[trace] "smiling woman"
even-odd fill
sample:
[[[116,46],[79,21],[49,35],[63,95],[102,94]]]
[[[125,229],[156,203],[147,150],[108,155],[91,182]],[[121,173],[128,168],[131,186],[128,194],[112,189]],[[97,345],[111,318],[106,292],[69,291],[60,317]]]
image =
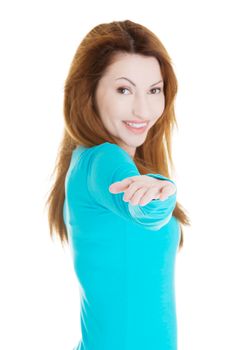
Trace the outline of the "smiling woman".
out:
[[[71,249],[75,272],[80,285],[81,328],[82,336],[75,350],[177,350],[177,323],[174,284],[176,255],[183,242],[182,224],[189,225],[189,220],[182,207],[177,200],[177,185],[170,177],[168,165],[172,165],[171,148],[171,131],[175,123],[174,102],[177,90],[177,82],[168,53],[156,35],[140,24],[127,20],[101,24],[91,30],[82,41],[76,52],[65,84],[64,103],[65,129],[58,156],[56,179],[47,202],[49,206],[48,217],[51,236],[54,229],[62,241],[68,242]]]

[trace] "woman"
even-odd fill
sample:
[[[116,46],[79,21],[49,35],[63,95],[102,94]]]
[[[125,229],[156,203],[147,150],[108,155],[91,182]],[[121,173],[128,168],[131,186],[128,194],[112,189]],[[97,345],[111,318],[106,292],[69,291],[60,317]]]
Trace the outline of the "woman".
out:
[[[68,241],[73,256],[74,268],[80,285],[81,325],[82,338],[75,349],[84,350],[171,350],[177,349],[177,329],[174,278],[175,259],[177,251],[183,244],[182,224],[189,225],[189,219],[180,205],[176,200],[177,190],[175,182],[169,177],[169,161],[173,166],[171,154],[171,136],[172,128],[176,122],[174,110],[174,101],[177,90],[177,82],[168,53],[156,35],[145,27],[129,20],[101,24],[92,29],[81,42],[73,59],[65,85],[64,107],[65,127],[56,165],[57,175],[47,202],[49,206],[48,216],[51,236],[55,230],[63,243]]]

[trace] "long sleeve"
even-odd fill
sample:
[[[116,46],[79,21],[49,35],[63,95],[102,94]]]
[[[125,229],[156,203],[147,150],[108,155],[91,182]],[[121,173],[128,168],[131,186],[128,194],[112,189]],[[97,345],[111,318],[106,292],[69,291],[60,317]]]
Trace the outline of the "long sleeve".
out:
[[[169,222],[176,204],[176,192],[163,201],[156,199],[153,200],[144,206],[138,205],[133,205],[129,202],[124,202],[123,197],[124,193],[113,194],[109,191],[109,187],[112,183],[123,180],[128,177],[141,175],[138,170],[134,162],[127,152],[117,145],[107,142],[96,147],[90,155],[88,170],[87,183],[88,189],[94,201],[98,204],[127,220],[135,223],[151,230],[158,230],[163,226]],[[175,184],[174,181],[159,174],[145,174],[158,179],[170,181]]]

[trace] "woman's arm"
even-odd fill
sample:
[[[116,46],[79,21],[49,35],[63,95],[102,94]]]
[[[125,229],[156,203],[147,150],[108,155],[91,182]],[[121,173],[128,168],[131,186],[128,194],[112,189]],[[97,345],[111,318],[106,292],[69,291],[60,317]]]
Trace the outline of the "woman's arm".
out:
[[[96,146],[90,155],[88,170],[87,184],[89,191],[95,202],[123,218],[152,230],[157,230],[169,222],[176,204],[176,195],[177,191],[175,186],[174,193],[170,194],[165,200],[155,199],[150,201],[145,205],[134,205],[130,202],[126,202],[123,198],[124,194],[123,192],[117,193],[111,193],[109,187],[115,183],[134,176],[140,179],[141,175],[131,157],[118,145],[107,142],[106,143]],[[146,174],[150,177],[162,181],[168,181],[175,185],[174,181],[159,174]]]

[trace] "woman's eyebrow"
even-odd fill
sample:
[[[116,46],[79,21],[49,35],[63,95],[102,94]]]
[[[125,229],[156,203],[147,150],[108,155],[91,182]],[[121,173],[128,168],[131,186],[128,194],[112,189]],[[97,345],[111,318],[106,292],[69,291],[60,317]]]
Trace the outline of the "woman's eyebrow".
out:
[[[131,80],[125,77],[121,77],[119,78],[118,78],[115,80],[124,79],[128,81],[134,86],[136,86]],[[164,82],[161,80],[149,86],[151,87],[160,83],[160,82]]]

